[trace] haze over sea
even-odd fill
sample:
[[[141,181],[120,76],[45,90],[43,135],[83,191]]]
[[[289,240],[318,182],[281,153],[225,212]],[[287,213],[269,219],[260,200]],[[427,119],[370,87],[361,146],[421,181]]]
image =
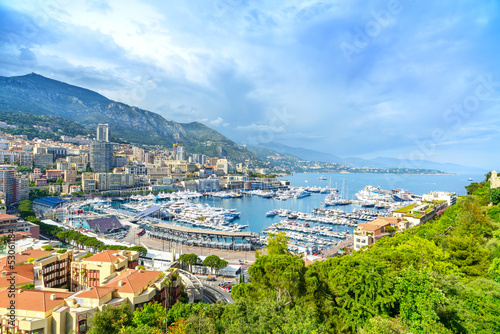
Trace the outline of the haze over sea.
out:
[[[281,178],[290,181],[292,186],[315,186],[324,187],[328,186],[337,187],[340,192],[345,178],[345,191],[350,199],[355,198],[354,194],[362,189],[367,185],[379,186],[383,189],[403,189],[418,195],[422,195],[431,191],[444,191],[455,192],[459,195],[466,195],[465,185],[470,184],[469,177],[476,182],[484,180],[484,174],[450,175],[400,175],[390,174],[386,175],[380,174],[332,174],[300,173]],[[275,209],[285,208],[297,211],[310,213],[315,208],[320,207],[326,195],[314,193],[310,196],[299,199],[289,199],[285,201],[263,198],[255,196],[246,196],[234,199],[224,199],[208,197],[198,200],[214,206],[226,208],[234,208],[241,213],[240,219],[235,222],[241,224],[248,224],[251,232],[261,232],[272,223],[278,222],[284,218],[277,216],[271,218],[266,216],[266,212]],[[335,231],[353,230],[353,228],[340,225],[332,225]],[[349,205],[338,208],[349,212],[361,206]],[[324,176],[328,180],[319,180],[319,176]]]

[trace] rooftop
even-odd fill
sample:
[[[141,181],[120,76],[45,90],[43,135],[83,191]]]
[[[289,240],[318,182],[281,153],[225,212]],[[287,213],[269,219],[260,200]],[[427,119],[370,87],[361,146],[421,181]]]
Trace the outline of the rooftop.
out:
[[[119,253],[123,251],[117,250],[105,250],[105,251],[98,253],[83,260],[83,261],[96,262],[107,262],[114,263],[117,261],[125,260],[127,258]],[[131,254],[129,250],[124,252],[128,255]]]
[[[37,290],[33,290],[15,289],[15,305],[17,310],[36,311],[45,312],[63,303],[65,298],[67,298],[73,293],[60,292]],[[7,309],[10,305],[11,298],[8,297],[10,291],[4,290],[0,292],[0,308]],[[51,295],[55,296],[54,300],[51,299]]]
[[[115,289],[111,287],[90,287],[89,289],[81,291],[74,295],[75,298],[82,298],[99,299],[110,293],[114,291]]]
[[[108,283],[103,286],[108,287],[113,287],[117,292],[128,293],[134,293],[142,290],[152,282],[156,280],[161,273],[161,271],[139,270],[132,269],[128,269],[113,279]]]
[[[37,199],[32,202],[35,204],[39,204],[51,206],[55,206],[62,203],[66,202],[66,200],[54,197],[45,197],[43,198]]]

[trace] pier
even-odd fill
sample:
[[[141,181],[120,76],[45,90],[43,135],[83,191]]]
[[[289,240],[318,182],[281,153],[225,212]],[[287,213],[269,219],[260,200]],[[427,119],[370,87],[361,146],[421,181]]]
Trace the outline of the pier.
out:
[[[201,229],[194,229],[175,225],[171,225],[163,223],[158,223],[156,224],[150,224],[151,230],[146,233],[148,237],[180,243],[193,246],[208,247],[235,250],[252,250],[254,245],[259,239],[260,235],[258,233],[246,232],[236,232]]]

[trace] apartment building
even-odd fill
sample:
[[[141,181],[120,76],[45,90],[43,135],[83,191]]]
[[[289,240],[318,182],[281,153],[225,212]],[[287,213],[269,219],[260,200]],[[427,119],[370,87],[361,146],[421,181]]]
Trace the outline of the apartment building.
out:
[[[408,227],[408,221],[395,217],[379,217],[372,221],[365,223],[359,223],[354,233],[354,249],[357,250],[374,243],[380,238],[384,236],[388,236],[396,230],[402,230]],[[393,228],[389,231],[388,227],[392,227]]]
[[[134,268],[138,265],[139,253],[134,251],[125,251],[107,250],[84,259],[75,259],[71,265],[71,291],[78,291],[92,287],[97,287],[102,285],[113,273],[122,271],[128,268]]]

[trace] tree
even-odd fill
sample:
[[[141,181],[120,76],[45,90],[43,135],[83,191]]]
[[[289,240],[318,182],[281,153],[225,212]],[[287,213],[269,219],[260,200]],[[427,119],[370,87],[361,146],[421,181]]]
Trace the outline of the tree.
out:
[[[160,304],[156,302],[152,303],[149,303],[139,310],[137,310],[134,312],[132,321],[135,326],[146,325],[150,327],[155,328],[161,329],[165,328],[165,322],[166,316],[164,307]]]
[[[126,327],[132,325],[132,321],[133,317],[129,304],[125,303],[115,307],[110,306],[104,307],[102,311],[94,313],[89,325],[90,329],[88,332],[90,334],[118,334]]]
[[[184,254],[180,255],[179,260],[182,264],[186,264],[189,265],[189,271],[192,272],[192,266],[195,265],[200,264],[201,260],[200,259],[196,254],[192,253],[190,254]]]
[[[495,205],[499,203],[500,203],[500,188],[492,188],[494,189],[490,189],[489,192],[491,202]]]
[[[267,245],[266,247],[268,256],[269,255],[277,255],[290,254],[288,250],[288,247],[289,239],[286,235],[285,232],[279,232],[276,234],[269,234],[269,238],[267,240]]]
[[[260,288],[272,293],[276,300],[285,304],[293,303],[301,294],[304,290],[304,282],[305,266],[303,260],[294,256],[288,255],[266,255],[258,258],[254,264],[249,268],[248,272],[251,278],[252,284]]]
[[[227,266],[227,261],[221,259],[216,255],[211,255],[207,257],[206,257],[204,261],[202,263],[203,266],[210,267],[211,269],[211,274],[213,274],[213,270],[215,269],[218,270]]]
[[[0,238],[0,245],[5,245],[9,243],[10,241],[10,239],[8,235],[2,235]]]
[[[439,318],[436,312],[437,306],[441,303],[444,298],[444,294],[434,286],[434,280],[426,269],[418,271],[411,266],[402,271],[402,276],[398,278],[397,291],[396,295],[399,301],[401,318],[405,324],[409,326],[412,332],[417,333],[427,333],[438,326]]]

